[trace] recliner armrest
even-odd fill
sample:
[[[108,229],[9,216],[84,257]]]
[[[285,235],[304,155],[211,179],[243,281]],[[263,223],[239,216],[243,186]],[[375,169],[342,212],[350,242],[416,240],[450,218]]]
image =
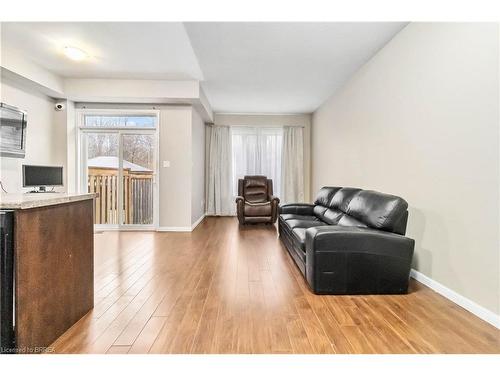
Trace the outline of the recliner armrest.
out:
[[[237,203],[240,201],[244,202],[244,197],[240,196],[236,196],[235,201]]]
[[[276,201],[276,204],[279,204],[280,200],[277,196],[270,196],[269,199],[272,203]]]
[[[306,230],[306,239],[305,241],[306,253],[321,252],[350,252],[378,254],[407,259],[411,259],[413,255],[415,240],[401,235],[374,229],[344,226],[333,225],[329,226],[313,227]]]
[[[293,204],[288,204],[280,205],[279,212],[281,214],[287,214],[308,215],[314,215],[314,206],[313,204],[301,203],[291,203]]]

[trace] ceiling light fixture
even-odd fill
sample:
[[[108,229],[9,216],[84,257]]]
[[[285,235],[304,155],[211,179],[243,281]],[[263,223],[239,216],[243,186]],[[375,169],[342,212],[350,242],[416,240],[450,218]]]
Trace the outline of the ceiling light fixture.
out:
[[[64,47],[64,53],[68,58],[73,60],[76,61],[81,61],[87,58],[88,54],[84,51],[78,48],[69,46],[65,46],[67,47]]]

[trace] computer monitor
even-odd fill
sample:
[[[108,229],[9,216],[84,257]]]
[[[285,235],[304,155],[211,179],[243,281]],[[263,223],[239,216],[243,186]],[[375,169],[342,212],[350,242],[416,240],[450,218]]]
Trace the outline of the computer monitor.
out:
[[[38,189],[31,192],[45,192],[47,186],[63,186],[63,167],[48,166],[23,165],[23,187],[37,187]]]

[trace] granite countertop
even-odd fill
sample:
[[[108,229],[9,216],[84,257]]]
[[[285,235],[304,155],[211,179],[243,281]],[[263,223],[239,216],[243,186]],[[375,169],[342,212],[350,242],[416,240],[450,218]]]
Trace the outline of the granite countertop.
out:
[[[47,206],[79,201],[90,199],[93,199],[98,194],[92,193],[79,194],[75,193],[29,193],[25,194],[0,194],[0,209],[27,209]]]

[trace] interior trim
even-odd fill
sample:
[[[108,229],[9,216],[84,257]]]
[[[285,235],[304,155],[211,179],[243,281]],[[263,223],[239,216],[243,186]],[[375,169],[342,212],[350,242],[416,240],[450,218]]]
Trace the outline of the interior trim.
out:
[[[191,227],[168,227],[162,226],[164,227],[158,227],[156,231],[161,232],[190,232],[192,231]]]
[[[410,276],[430,288],[436,292],[470,312],[486,322],[492,325],[498,329],[500,329],[500,316],[469,299],[450,289],[442,284],[434,280],[418,271],[411,269]]]
[[[191,229],[191,231],[195,229],[204,219],[206,217],[206,213],[202,214],[198,220],[192,224]]]
[[[191,227],[183,226],[185,227],[171,227],[161,226],[156,229],[156,231],[161,232],[190,232],[194,230],[204,219],[207,215],[205,212],[198,220],[193,223]]]

